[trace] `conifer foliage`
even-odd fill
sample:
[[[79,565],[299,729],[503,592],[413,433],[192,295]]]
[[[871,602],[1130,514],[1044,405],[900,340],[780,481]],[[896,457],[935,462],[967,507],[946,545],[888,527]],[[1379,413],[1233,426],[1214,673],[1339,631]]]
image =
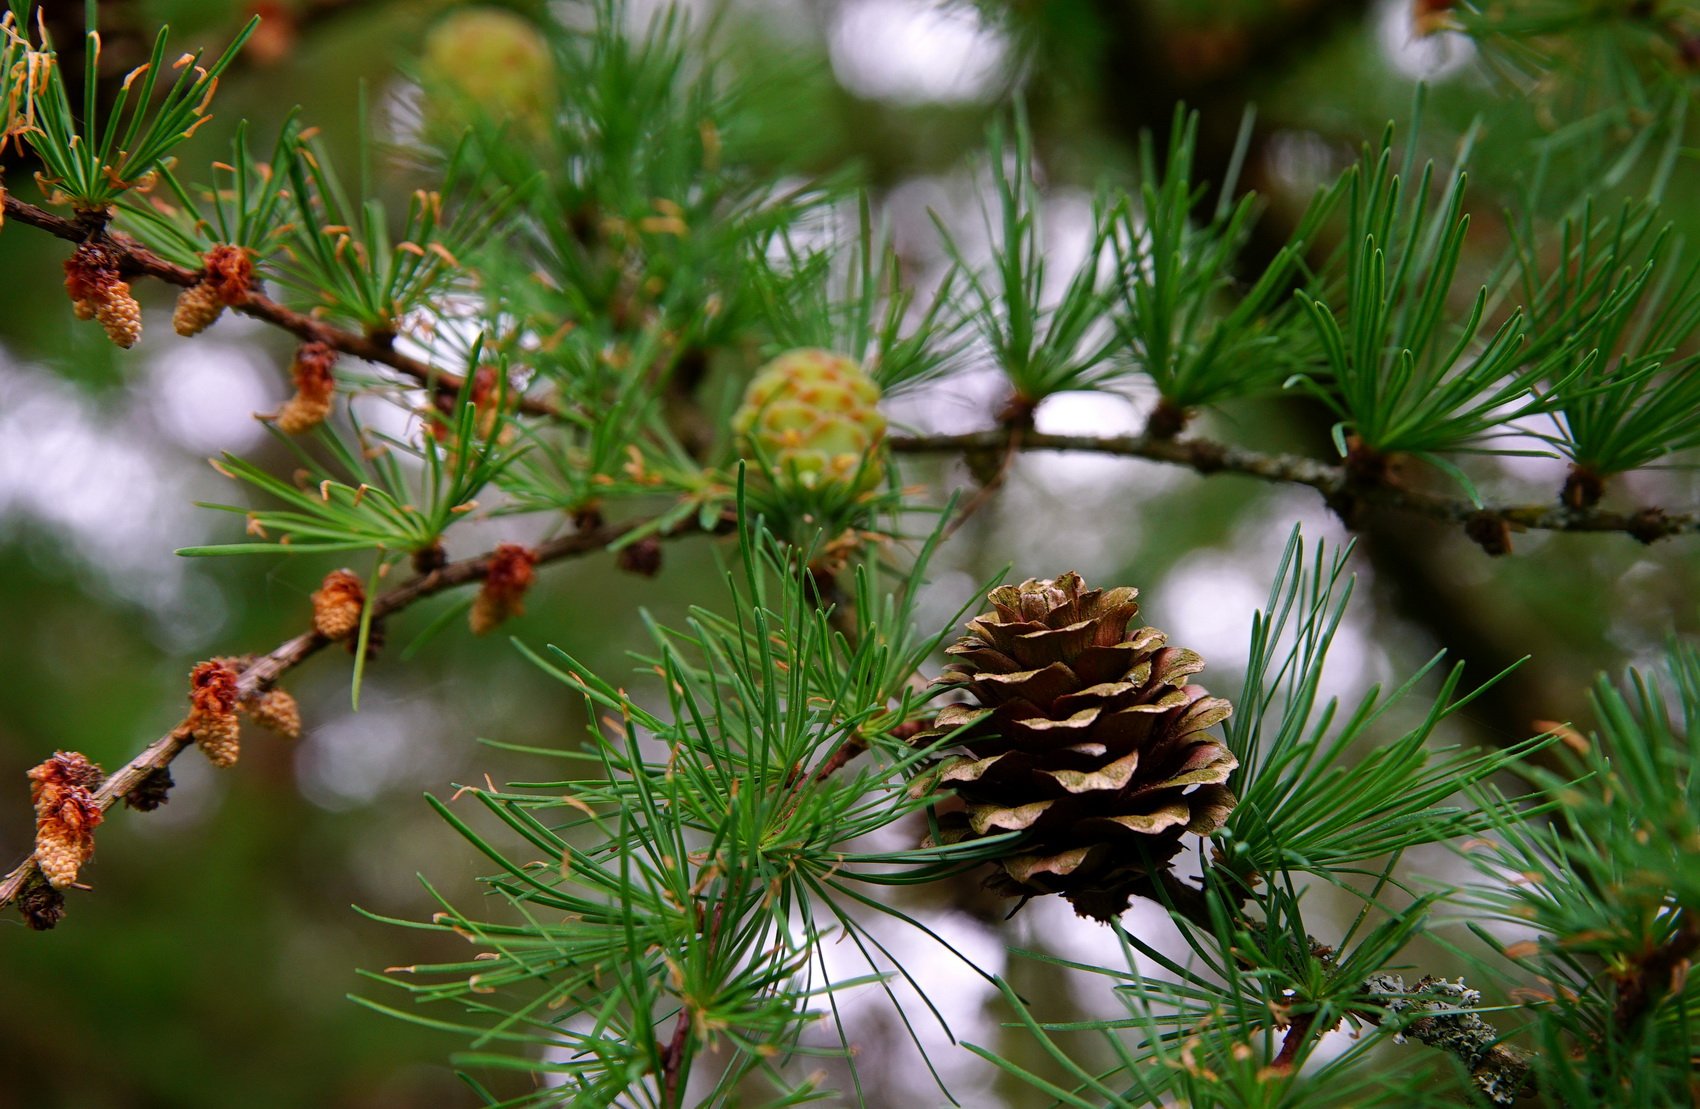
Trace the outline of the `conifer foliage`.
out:
[[[1323,673],[1352,592],[1347,555],[1291,534],[1242,655],[1209,661],[1237,690],[1199,685],[1206,659],[1138,620],[1137,582],[1092,589],[1066,564],[956,595],[952,620],[922,600],[934,558],[1028,449],[1093,452],[1316,489],[1349,526],[1374,512],[1413,528],[1459,527],[1494,555],[1527,528],[1694,544],[1700,512],[1627,502],[1628,474],[1691,462],[1700,437],[1700,270],[1660,207],[1691,140],[1700,22],[1676,4],[1416,3],[1418,30],[1472,35],[1497,80],[1538,92],[1572,123],[1530,149],[1526,190],[1507,216],[1472,194],[1468,165],[1494,134],[1414,120],[1366,137],[1261,255],[1252,248],[1263,204],[1238,182],[1249,121],[1223,180],[1200,176],[1200,118],[1184,109],[1093,194],[1080,257],[1049,248],[1046,168],[1025,107],[999,106],[978,159],[979,219],[934,218],[936,272],[919,279],[856,174],[776,160],[752,74],[718,62],[713,38],[670,7],[640,27],[616,0],[459,8],[424,33],[402,155],[363,137],[350,156],[293,113],[256,153],[246,124],[213,156],[194,143],[255,24],[215,58],[171,53],[167,29],[117,89],[100,83],[101,36],[58,43],[14,0],[0,23],[0,137],[38,164],[34,180],[4,182],[5,233],[63,239],[66,309],[127,349],[154,337],[149,283],[174,290],[173,330],[193,340],[243,315],[291,337],[266,423],[288,466],[223,454],[213,464],[235,484],[226,539],[184,556],[318,560],[297,635],[265,653],[200,662],[184,720],[112,774],[60,751],[29,772],[37,842],[0,890],[34,928],[73,927],[112,808],[158,809],[187,748],[238,775],[240,715],[308,745],[314,726],[277,678],[323,650],[349,671],[354,701],[392,626],[424,637],[472,632],[581,697],[592,723],[549,783],[468,785],[430,802],[484,868],[488,898],[401,925],[462,937],[467,958],[376,973],[360,1004],[461,1037],[456,1065],[485,1105],[862,1104],[851,995],[881,1003],[931,1064],[894,928],[936,941],[905,899],[918,894],[998,918],[1055,894],[1100,931],[1097,961],[1015,952],[1096,987],[1117,1015],[1059,1021],[1037,994],[943,946],[1032,1051],[950,1042],[1056,1105],[1688,1105],[1700,1056],[1699,780],[1700,653],[1675,641],[1661,666],[1597,685],[1593,730],[1553,722],[1494,750],[1445,745],[1451,720],[1481,694],[1436,658],[1393,689],[1330,700]],[[714,537],[724,587],[674,625],[651,620],[634,682],[573,659],[523,616],[560,560],[601,554],[637,575],[663,574],[662,547],[683,535]],[[1285,455],[1196,434],[1200,419],[1280,394],[1307,401],[1331,429],[1331,453]],[[1150,398],[1143,435],[1046,435],[1037,417],[1051,397],[1080,392]],[[1000,384],[976,431],[950,436],[898,425],[900,406],[990,375]],[[1506,504],[1482,497],[1483,455],[1562,457],[1569,482]],[[1461,917],[1475,930],[1443,966],[1412,967],[1411,943],[1435,922]],[[921,482],[929,454],[961,455],[976,488],[946,497]],[[411,604],[456,590],[467,617],[413,627]],[[506,1101],[479,1078],[507,1068],[537,1077],[534,1093]],[[1166,937],[1123,927],[1134,901],[1166,911]],[[1442,886],[1435,848],[1459,851],[1478,878]],[[618,595],[587,605],[598,621],[638,619]],[[1633,97],[1636,142],[1595,142],[1623,118]],[[1353,900],[1346,927],[1318,906],[1324,888]],[[1471,235],[1487,219],[1503,226],[1490,251]],[[83,88],[67,87],[68,53],[82,55]]]

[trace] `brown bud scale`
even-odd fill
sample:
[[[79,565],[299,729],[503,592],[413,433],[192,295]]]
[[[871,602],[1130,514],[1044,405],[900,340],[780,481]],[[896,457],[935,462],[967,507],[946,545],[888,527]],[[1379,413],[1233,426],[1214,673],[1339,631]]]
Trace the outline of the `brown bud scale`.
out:
[[[323,422],[333,410],[335,381],[333,369],[337,359],[337,351],[324,342],[305,342],[298,348],[291,367],[291,375],[297,390],[280,412],[276,420],[278,428],[288,434],[300,434]]]
[[[339,569],[327,575],[320,588],[312,596],[314,629],[320,634],[332,640],[346,638],[358,628],[365,602],[365,589],[360,578],[347,569]]]
[[[663,558],[662,545],[654,536],[647,536],[621,549],[616,556],[617,567],[622,571],[645,577],[655,577],[661,570]]]
[[[18,907],[26,923],[32,930],[45,931],[54,928],[65,914],[65,899],[61,892],[45,881],[30,882],[18,897]]]
[[[301,719],[298,703],[292,695],[283,689],[275,688],[249,700],[244,706],[255,722],[286,738],[293,739],[300,737]]]
[[[535,578],[534,567],[538,557],[535,551],[518,544],[500,544],[491,555],[487,576],[469,615],[471,628],[475,635],[484,635],[510,617],[521,615],[524,610],[523,598]]]
[[[191,675],[191,711],[188,723],[191,735],[211,763],[222,769],[232,765],[238,760],[240,723],[236,713],[239,697],[236,671],[220,660],[210,660],[197,665]]]
[[[124,802],[127,807],[144,812],[155,811],[169,800],[169,792],[175,783],[168,767],[160,766],[152,770],[134,787],[124,797]]]
[[[36,818],[35,854],[38,867],[52,888],[62,889],[75,883],[80,866],[94,853],[93,829],[101,823],[104,815],[92,795],[104,778],[100,769],[80,753],[60,751],[28,772]]]

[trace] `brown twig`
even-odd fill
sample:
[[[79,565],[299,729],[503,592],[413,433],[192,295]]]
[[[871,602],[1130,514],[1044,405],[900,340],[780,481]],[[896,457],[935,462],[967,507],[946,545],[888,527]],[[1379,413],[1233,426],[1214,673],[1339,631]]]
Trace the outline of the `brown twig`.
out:
[[[691,1022],[688,1004],[681,998],[680,1008],[671,1039],[661,1052],[661,1067],[663,1098],[662,1105],[667,1106],[675,1104],[680,1080],[683,1059]]]
[[[691,1011],[688,999],[681,995],[679,1012],[669,1043],[662,1048],[659,1059],[662,1096],[660,1105],[669,1107],[681,1104],[681,1080],[691,1024]],[[711,948],[718,938],[723,922],[726,901],[724,897],[717,902],[707,925],[704,942]]]
[[[1421,1015],[1401,1022],[1398,1030],[1409,1038],[1457,1057],[1469,1070],[1472,1084],[1494,1104],[1507,1104],[1536,1087],[1531,1058],[1503,1041],[1500,1031],[1474,1011],[1473,991],[1466,990],[1461,979],[1455,984],[1438,978],[1424,978],[1408,991],[1400,977],[1382,974],[1371,977],[1362,984],[1363,995],[1381,1004],[1352,1007],[1347,1016],[1378,1026],[1390,1016]],[[1207,894],[1166,871],[1159,875],[1158,902],[1200,929],[1214,934],[1216,925]],[[1289,1070],[1313,1028],[1315,1013],[1295,1014],[1272,1066]],[[1336,958],[1333,949],[1310,938],[1312,956],[1331,966]],[[1224,905],[1233,916],[1252,928],[1261,926],[1242,917],[1240,905]]]
[[[1087,436],[1047,434],[1024,429],[1019,444],[1022,450],[1090,452],[1142,459],[1190,468],[1201,474],[1232,473],[1272,482],[1313,487],[1331,504],[1347,496],[1358,503],[1463,524],[1475,519],[1496,519],[1513,528],[1562,532],[1623,532],[1645,543],[1668,536],[1700,532],[1700,512],[1666,513],[1654,507],[1627,512],[1561,505],[1509,505],[1478,507],[1468,501],[1387,484],[1354,483],[1343,467],[1300,456],[1259,452],[1199,438],[1165,439],[1148,436]],[[899,453],[966,453],[996,449],[1008,442],[1011,434],[1001,429],[956,435],[892,437],[888,442]]]
[[[153,772],[166,767],[191,744],[187,718],[106,778],[93,799],[103,813],[111,809]],[[373,604],[372,620],[379,620],[436,593],[483,579],[489,571],[491,553],[449,563],[379,596]],[[313,630],[291,638],[244,666],[236,682],[242,699],[261,692],[281,676],[333,642]],[[602,550],[628,532],[651,521],[642,519],[601,525],[547,542],[537,547],[538,564],[557,561]],[[0,881],[0,908],[12,903],[38,873],[33,853]],[[688,520],[658,534],[670,538],[697,531],[695,520]]]
[[[822,782],[846,766],[868,748],[867,742],[859,735],[851,735],[837,745],[825,760],[821,762],[809,776],[809,781],[815,783]]]
[[[393,349],[391,337],[364,334],[337,327],[286,306],[256,291],[233,309],[239,313],[264,321],[306,341],[323,343],[347,355],[386,366],[425,386],[456,392],[464,385],[463,378]],[[199,281],[202,273],[167,260],[125,234],[104,230],[99,231],[116,253],[121,274],[148,276],[178,287],[190,287]],[[58,215],[4,193],[5,218],[45,231],[68,242],[81,243],[92,233],[88,223]],[[535,415],[557,415],[556,407],[544,399],[521,396],[516,403],[521,411]]]
[[[1294,1015],[1291,1019],[1280,1048],[1270,1064],[1272,1068],[1282,1071],[1290,1071],[1297,1060],[1300,1052],[1309,1038],[1310,1032],[1315,1020],[1315,1013],[1305,1012]]]
[[[1006,482],[1014,461],[1021,449],[1026,435],[1030,434],[1029,429],[1013,425],[1004,435],[1005,439],[996,470],[983,477],[980,486],[958,509],[945,528],[943,538],[951,538],[976,513],[990,501]]]
[[[1636,960],[1631,968],[1618,982],[1619,994],[1614,1013],[1614,1020],[1620,1032],[1631,1029],[1657,1000],[1680,989],[1693,956],[1700,948],[1700,920],[1685,908],[1682,922],[1670,939]]]

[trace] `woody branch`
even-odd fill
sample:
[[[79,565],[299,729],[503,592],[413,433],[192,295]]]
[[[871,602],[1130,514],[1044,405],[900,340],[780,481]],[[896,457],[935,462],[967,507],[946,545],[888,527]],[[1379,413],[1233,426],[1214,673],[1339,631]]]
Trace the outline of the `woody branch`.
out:
[[[101,813],[111,810],[151,774],[170,765],[193,742],[187,717],[107,777],[91,797]],[[496,552],[452,562],[379,595],[372,603],[371,619],[379,620],[400,611],[425,598],[459,586],[482,580],[489,574]],[[314,629],[292,637],[242,666],[236,682],[238,692],[243,699],[258,693],[334,641]],[[603,550],[626,534],[653,521],[644,518],[615,523],[607,523],[541,544],[535,552],[537,564],[556,562]],[[0,881],[0,907],[11,904],[40,872],[33,852]],[[693,519],[657,533],[660,538],[674,538],[698,531]]]
[[[350,356],[386,366],[422,384],[453,392],[463,386],[462,378],[394,349],[390,337],[366,334],[340,328],[280,303],[255,290],[232,309],[242,314],[267,322],[307,342],[319,342]],[[171,285],[185,288],[195,285],[202,277],[201,272],[173,263],[120,232],[107,230],[103,226],[61,216],[3,193],[5,218],[37,228],[67,241],[79,244],[98,234],[116,254],[120,273],[151,277]],[[517,400],[520,411],[535,415],[553,415],[557,409],[547,401],[523,396]]]
[[[1023,428],[1015,442],[1012,431],[999,429],[954,435],[893,437],[889,444],[895,452],[913,454],[972,454],[1006,450],[1014,441],[1019,450],[1099,453],[1181,466],[1202,474],[1231,473],[1270,482],[1306,486],[1319,492],[1332,507],[1355,506],[1382,508],[1466,525],[1479,520],[1494,520],[1512,528],[1561,532],[1625,533],[1645,543],[1669,536],[1700,532],[1700,512],[1668,513],[1654,506],[1627,512],[1594,508],[1575,508],[1563,505],[1483,505],[1383,482],[1358,481],[1345,467],[1300,456],[1254,451],[1206,439],[1175,439],[1147,436],[1095,436],[1047,434]]]

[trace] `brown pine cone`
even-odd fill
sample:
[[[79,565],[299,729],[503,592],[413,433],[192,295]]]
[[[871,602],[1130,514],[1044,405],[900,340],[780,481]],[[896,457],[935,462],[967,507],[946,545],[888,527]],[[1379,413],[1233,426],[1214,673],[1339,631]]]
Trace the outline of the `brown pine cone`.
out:
[[[953,843],[1018,831],[987,884],[1011,897],[1059,893],[1082,915],[1110,921],[1169,867],[1185,833],[1207,835],[1220,829],[1236,802],[1224,783],[1239,763],[1222,743],[1204,731],[1229,716],[1231,705],[1185,680],[1205,665],[1192,651],[1166,646],[1164,634],[1149,626],[1128,630],[1138,608],[1135,589],[1092,590],[1073,572],[1053,580],[1031,580],[991,592],[992,611],[969,622],[969,634],[947,650],[955,660],[938,681],[965,688],[975,703],[950,705],[914,743],[925,744],[952,734],[966,753],[946,758],[917,780],[916,792],[949,791],[962,801],[962,809],[940,815],[943,839]]]
[[[510,617],[521,615],[524,610],[524,596],[534,580],[534,567],[538,557],[536,552],[519,544],[500,544],[492,554],[486,578],[469,614],[470,626],[475,635],[485,635]]]
[[[276,426],[287,434],[300,434],[322,423],[331,413],[334,401],[335,381],[333,370],[337,357],[335,349],[321,342],[307,342],[298,348],[290,369],[296,392],[276,417]]]

